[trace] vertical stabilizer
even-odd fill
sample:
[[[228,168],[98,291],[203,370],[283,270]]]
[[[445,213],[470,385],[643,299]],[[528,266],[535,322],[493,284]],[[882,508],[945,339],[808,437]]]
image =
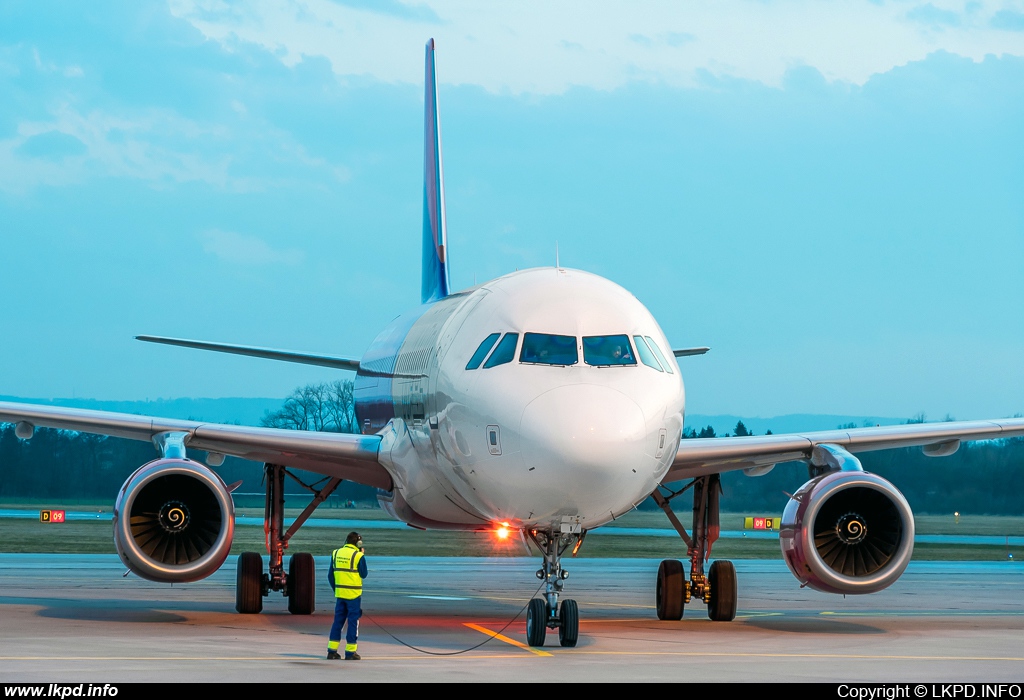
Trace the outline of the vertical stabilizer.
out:
[[[434,40],[430,39],[426,45],[425,74],[424,194],[423,246],[422,269],[422,301],[426,302],[443,298],[449,294],[443,176],[441,152],[441,136],[438,110],[436,76],[434,54]]]

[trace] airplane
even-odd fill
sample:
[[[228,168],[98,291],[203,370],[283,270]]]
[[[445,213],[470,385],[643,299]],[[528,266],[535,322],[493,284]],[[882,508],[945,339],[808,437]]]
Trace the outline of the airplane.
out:
[[[527,642],[541,647],[552,629],[563,647],[577,646],[580,608],[563,594],[567,573],[561,559],[578,554],[588,532],[629,512],[650,496],[660,505],[685,544],[690,574],[679,559],[661,561],[654,587],[658,619],[680,620],[687,605],[700,600],[713,621],[732,621],[736,615],[738,588],[734,564],[709,556],[719,534],[720,474],[736,470],[759,477],[781,462],[806,462],[809,479],[786,504],[779,536],[783,558],[801,585],[837,594],[868,594],[889,587],[905,570],[913,553],[914,517],[906,500],[891,482],[863,470],[857,452],[917,446],[933,458],[953,454],[963,441],[1024,436],[1024,419],[918,424],[789,434],[681,440],[686,396],[677,358],[706,353],[705,347],[674,349],[650,312],[628,290],[595,274],[557,266],[520,270],[462,291],[451,291],[434,40],[425,50],[425,142],[421,304],[388,323],[360,359],[156,336],[138,336],[138,340],[354,371],[355,410],[362,434],[320,433],[208,423],[16,403],[0,403],[0,421],[14,423],[18,437],[28,440],[38,426],[152,441],[160,456],[131,474],[118,493],[114,510],[114,541],[123,565],[143,579],[181,584],[211,576],[227,559],[235,526],[232,490],[215,471],[227,455],[264,463],[268,566],[259,552],[244,552],[237,559],[235,608],[241,614],[258,614],[271,591],[285,594],[291,614],[311,614],[315,607],[315,561],[307,552],[284,557],[290,538],[343,480],[378,488],[380,506],[414,528],[483,531],[507,528],[541,553],[541,597],[533,597],[527,608]],[[285,530],[283,488],[292,467],[329,477],[301,515]],[[692,521],[687,529],[672,508],[673,499],[692,493]],[[205,465],[193,453],[206,452]]]

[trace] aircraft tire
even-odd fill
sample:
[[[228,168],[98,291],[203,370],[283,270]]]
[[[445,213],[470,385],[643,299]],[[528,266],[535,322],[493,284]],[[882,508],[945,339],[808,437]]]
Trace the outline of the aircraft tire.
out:
[[[727,560],[716,560],[710,567],[708,578],[710,589],[710,600],[708,606],[708,614],[710,619],[714,621],[731,621],[735,618],[737,610],[737,578],[735,568],[732,562]]]
[[[288,585],[288,610],[291,614],[300,615],[311,615],[315,609],[315,566],[313,556],[308,553],[298,553],[291,556],[289,564]]]
[[[683,564],[678,560],[663,560],[659,567],[656,588],[656,607],[658,618],[662,620],[680,620],[683,616],[685,601],[685,578]]]
[[[236,612],[243,614],[257,614],[262,611],[263,603],[262,578],[263,574],[262,556],[255,552],[244,552],[238,556],[236,574]]]
[[[569,599],[561,601],[559,615],[560,622],[559,631],[559,642],[562,647],[573,647],[577,646],[579,627],[579,619],[578,606],[575,600]]]
[[[527,611],[527,641],[529,646],[534,647],[540,647],[544,645],[546,636],[547,614],[547,604],[543,599],[535,598],[530,601]]]

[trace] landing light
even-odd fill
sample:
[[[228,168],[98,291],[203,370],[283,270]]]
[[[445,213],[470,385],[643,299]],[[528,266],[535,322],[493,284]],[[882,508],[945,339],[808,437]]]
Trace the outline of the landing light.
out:
[[[511,532],[510,527],[508,522],[502,522],[497,524],[495,531],[495,535],[498,540],[507,540]]]

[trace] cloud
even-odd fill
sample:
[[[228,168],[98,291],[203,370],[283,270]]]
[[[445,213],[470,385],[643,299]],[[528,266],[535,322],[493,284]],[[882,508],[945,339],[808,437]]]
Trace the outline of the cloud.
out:
[[[658,45],[663,45],[675,48],[679,47],[696,40],[695,35],[685,32],[664,32],[653,37],[642,34],[631,34],[628,39],[632,42],[645,47],[654,47]]]
[[[403,2],[399,0],[332,0],[337,4],[358,10],[396,17],[401,19],[427,23],[441,23],[441,18],[428,6],[421,3]]]
[[[225,188],[232,181],[228,174],[229,158],[225,155],[211,155],[201,146],[223,139],[224,127],[201,125],[164,110],[150,108],[129,118],[97,110],[84,115],[67,105],[60,105],[45,121],[21,121],[14,136],[0,141],[0,191],[22,194],[38,186],[60,186],[97,177],[121,177],[147,181],[158,186],[174,183],[201,181]]]
[[[1005,9],[999,11],[992,17],[991,26],[996,29],[1014,31],[1024,31],[1024,13]]]
[[[36,68],[41,72],[46,73],[58,73],[66,77],[73,77],[75,78],[84,76],[84,71],[80,66],[72,64],[61,66],[57,65],[55,62],[49,61],[44,62],[37,47],[33,47],[32,52]]]
[[[461,3],[450,0],[424,2],[441,23],[429,30],[437,41],[439,78],[442,83],[475,85],[495,94],[561,94],[577,86],[610,91],[632,82],[650,82],[679,87],[702,86],[701,75],[709,74],[781,86],[787,71],[798,64],[813,67],[829,80],[864,85],[871,77],[942,50],[980,61],[987,55],[1023,55],[1024,47],[1003,29],[1015,26],[1016,18],[996,0],[982,3],[942,0],[910,7],[905,2],[868,3],[846,0],[824,3],[709,0],[681,3],[671,0],[653,0],[640,4],[609,0],[598,5],[580,0],[557,3],[533,0],[516,3]],[[401,11],[368,12],[365,1],[296,0],[288,4],[256,0],[245,7],[212,15],[196,0],[172,0],[172,12],[198,29],[205,37],[227,47],[261,46],[288,67],[311,57],[324,57],[341,80],[367,79],[417,85],[422,81],[423,26],[405,16],[412,4],[392,3],[384,7]]]
[[[668,32],[662,35],[664,42],[671,47],[678,47],[696,40],[696,37],[692,34],[685,32]]]
[[[228,263],[245,266],[264,266],[278,264],[293,266],[301,264],[305,258],[305,253],[297,249],[276,250],[262,240],[252,236],[246,236],[235,232],[212,229],[199,233],[197,237],[204,251],[215,256]]]
[[[941,29],[947,27],[956,27],[961,25],[961,16],[957,13],[950,10],[941,9],[930,3],[913,8],[907,12],[907,18],[912,21],[924,24],[934,29]]]
[[[61,160],[68,157],[82,155],[87,151],[87,147],[81,140],[70,134],[55,130],[51,130],[27,138],[18,146],[14,149],[14,153],[20,156],[40,158],[51,160]]]
[[[31,75],[38,51],[6,52],[16,60],[7,80],[0,71],[0,86],[8,100],[0,106],[0,191],[21,196],[41,186],[59,187],[111,177],[137,180],[159,189],[187,183],[202,183],[227,192],[263,191],[286,184],[320,187],[327,183],[349,183],[352,171],[340,162],[338,153],[323,154],[323,140],[310,142],[318,131],[310,128],[309,120],[338,110],[323,110],[323,79],[300,81],[294,73],[309,72],[302,63],[297,69],[264,72],[256,82],[242,69],[229,73],[217,65],[208,70],[219,71],[228,87],[211,97],[196,97],[202,76],[182,87],[176,73],[150,68],[148,79],[166,87],[156,98],[139,92],[133,80],[126,89],[116,84],[120,76],[115,68],[97,68],[94,73],[104,78],[103,82],[77,81],[69,87],[59,71],[50,72],[45,80],[18,81],[18,77]],[[280,91],[281,79],[288,82],[289,98],[273,100],[268,114],[266,92]],[[183,71],[195,76],[195,65],[205,65],[209,59],[201,53],[192,57],[192,68],[179,61]],[[330,137],[337,140],[337,124],[331,124]],[[289,109],[273,112],[277,104],[289,104]]]

